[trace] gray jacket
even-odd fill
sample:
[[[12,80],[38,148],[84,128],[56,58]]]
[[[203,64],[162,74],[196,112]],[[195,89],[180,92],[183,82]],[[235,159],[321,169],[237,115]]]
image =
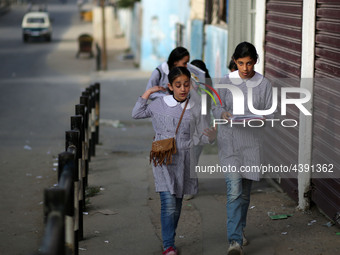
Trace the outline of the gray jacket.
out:
[[[218,125],[218,134],[217,138],[219,151],[219,158],[222,166],[226,166],[235,167],[238,171],[245,167],[253,167],[260,166],[262,162],[261,156],[262,152],[262,145],[264,128],[260,128],[256,127],[252,128],[247,126],[238,125],[230,126],[230,124]],[[243,93],[245,101],[244,107],[245,115],[252,114],[249,109],[247,103],[248,87],[252,87],[253,99],[253,105],[255,109],[261,110],[270,109],[272,104],[272,87],[270,81],[257,72],[251,79],[244,81],[240,78],[237,70],[222,79],[219,83],[237,86]],[[216,119],[221,119],[221,114],[226,111],[232,113],[233,113],[233,96],[229,89],[218,89],[218,93],[223,104],[212,105],[212,110],[213,114]],[[243,178],[254,180],[260,180],[260,172],[251,171],[249,172],[242,172],[240,173]],[[266,118],[270,119],[274,116],[269,114]]]
[[[150,78],[147,84],[146,89],[147,90],[155,86],[162,86],[167,89],[168,87],[169,79],[168,81],[169,68],[167,62],[164,62],[156,68],[152,73]],[[168,94],[166,93],[168,92],[157,92],[150,95],[149,99],[153,100],[157,98],[158,97],[162,97]]]
[[[155,182],[156,192],[169,191],[177,197],[183,197],[184,194],[196,194],[198,185],[197,179],[194,171],[194,167],[196,163],[195,154],[191,153],[194,143],[191,135],[196,132],[201,134],[200,139],[200,143],[208,143],[208,137],[204,136],[201,131],[195,129],[205,126],[199,123],[202,119],[200,116],[200,107],[190,100],[177,133],[176,140],[177,153],[173,155],[171,164],[167,165],[157,166],[152,165]],[[174,99],[172,95],[158,98],[147,105],[147,100],[140,97],[133,108],[132,117],[136,119],[148,118],[152,118],[152,122],[155,133],[155,140],[159,140],[174,137],[178,122],[185,104],[185,102],[180,104]]]

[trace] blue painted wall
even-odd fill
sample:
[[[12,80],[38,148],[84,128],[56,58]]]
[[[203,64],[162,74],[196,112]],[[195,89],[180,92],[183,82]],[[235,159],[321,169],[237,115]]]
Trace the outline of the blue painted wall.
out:
[[[211,76],[215,78],[219,78],[224,76],[229,72],[227,66],[229,59],[227,59],[228,37],[228,31],[225,29],[211,25],[206,25],[205,29],[206,31],[206,39],[205,37],[206,44],[204,48],[204,60]]]
[[[132,10],[132,22],[130,40],[130,49],[134,56],[134,59],[135,63],[139,64],[140,60],[140,46],[141,32],[141,28],[140,24],[141,20],[141,7],[139,2],[136,2],[133,9]]]
[[[142,0],[142,6],[143,14],[142,27],[141,50],[141,57],[140,66],[142,70],[153,70],[162,62],[167,60],[169,53],[175,48],[176,38],[176,23],[181,23],[185,25],[189,17],[190,11],[189,4],[189,0],[162,0],[161,4],[159,0]]]
[[[204,39],[203,32],[203,20],[192,20],[191,23],[191,27],[190,44],[190,48],[191,60],[198,59],[202,59],[203,55],[203,37]]]

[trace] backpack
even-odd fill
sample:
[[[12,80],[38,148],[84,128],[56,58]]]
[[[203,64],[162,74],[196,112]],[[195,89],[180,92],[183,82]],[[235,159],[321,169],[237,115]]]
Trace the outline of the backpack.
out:
[[[159,68],[157,67],[156,69],[159,73],[159,82],[161,81],[162,75],[162,74]],[[161,83],[159,83],[159,84],[160,84]]]

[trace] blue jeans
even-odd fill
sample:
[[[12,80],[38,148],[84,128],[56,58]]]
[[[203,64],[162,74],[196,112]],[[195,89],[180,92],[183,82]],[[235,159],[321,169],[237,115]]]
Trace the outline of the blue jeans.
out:
[[[243,229],[245,228],[248,209],[250,201],[250,195],[252,180],[245,179],[239,176],[231,175],[226,177],[227,191],[227,230],[228,240],[230,244],[234,240],[242,246],[243,240]]]
[[[171,192],[160,192],[161,208],[161,224],[163,244],[164,250],[168,249],[170,247],[175,247],[175,240],[176,230],[180,216],[182,205],[182,198],[176,198],[176,196],[169,193]]]

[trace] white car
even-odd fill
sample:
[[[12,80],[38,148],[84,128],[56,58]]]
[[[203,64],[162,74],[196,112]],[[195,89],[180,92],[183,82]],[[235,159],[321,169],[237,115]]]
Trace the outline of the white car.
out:
[[[51,22],[49,16],[47,12],[30,12],[26,14],[25,15],[22,22],[23,40],[25,42],[27,42],[30,37],[42,37],[46,39],[47,41],[51,41],[52,35],[52,27]]]

